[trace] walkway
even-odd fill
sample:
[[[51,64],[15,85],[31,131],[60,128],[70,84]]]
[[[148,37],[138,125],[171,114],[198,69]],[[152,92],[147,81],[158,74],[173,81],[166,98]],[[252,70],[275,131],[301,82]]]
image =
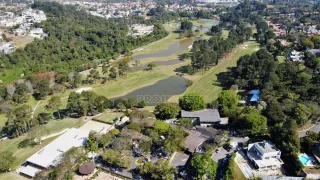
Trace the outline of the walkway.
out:
[[[33,120],[34,114],[37,108],[41,101],[42,100],[39,100],[35,107],[34,106],[33,110],[31,114],[31,117]]]
[[[42,141],[46,139],[60,135],[64,133],[70,129],[68,128],[65,129],[59,132],[55,133],[45,136],[41,137],[41,139]]]

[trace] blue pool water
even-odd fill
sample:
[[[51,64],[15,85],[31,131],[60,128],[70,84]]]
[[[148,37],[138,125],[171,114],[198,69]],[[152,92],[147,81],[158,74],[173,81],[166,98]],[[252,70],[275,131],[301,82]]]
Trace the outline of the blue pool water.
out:
[[[305,165],[309,162],[307,161],[310,161],[309,157],[308,157],[304,155],[300,155],[299,158],[300,162],[304,165]]]

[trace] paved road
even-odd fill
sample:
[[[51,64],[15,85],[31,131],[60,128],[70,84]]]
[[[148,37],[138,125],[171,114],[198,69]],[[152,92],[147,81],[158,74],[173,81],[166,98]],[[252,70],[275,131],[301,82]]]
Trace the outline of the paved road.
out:
[[[318,133],[320,132],[320,124],[318,121],[318,123],[314,125],[311,129],[304,131],[298,132],[298,134],[300,138],[306,136],[306,132],[308,131],[312,131]]]
[[[320,121],[319,123],[320,119],[320,118],[318,118],[317,123],[311,128],[307,130],[298,132],[298,134],[300,138],[306,136],[306,132],[308,131],[312,131],[316,133],[319,133],[320,131]]]
[[[220,150],[219,153],[215,153],[212,157],[212,159],[216,162],[217,162],[222,159],[226,157],[227,155],[228,154],[233,153],[235,149],[231,149],[229,152],[222,147],[220,147],[219,150]]]

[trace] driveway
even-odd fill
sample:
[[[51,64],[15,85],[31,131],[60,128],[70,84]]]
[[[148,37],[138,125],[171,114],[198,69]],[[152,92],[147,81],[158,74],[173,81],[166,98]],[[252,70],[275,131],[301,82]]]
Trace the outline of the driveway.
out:
[[[298,131],[299,138],[304,137],[306,136],[306,132],[308,131],[312,131],[316,133],[319,133],[320,131],[320,121],[319,123],[320,119],[319,117],[316,124],[315,123],[313,127],[307,130],[302,131]]]
[[[226,157],[227,155],[228,154],[233,153],[236,149],[237,147],[234,148],[229,151],[228,151],[222,147],[218,148],[220,151],[217,153],[213,154],[212,159],[216,162],[217,162],[222,159]],[[231,139],[230,143],[235,142],[239,143],[237,144],[242,144],[248,141],[249,139],[250,138],[234,137],[230,137]]]

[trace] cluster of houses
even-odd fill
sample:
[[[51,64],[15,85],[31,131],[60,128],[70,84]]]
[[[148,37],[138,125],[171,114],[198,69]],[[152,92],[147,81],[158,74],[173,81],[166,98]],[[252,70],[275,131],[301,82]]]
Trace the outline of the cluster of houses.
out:
[[[282,27],[283,26],[279,24],[275,24],[271,21],[266,21],[266,22],[270,28],[272,28],[274,30],[274,34],[277,36],[282,36],[286,35],[286,30]]]
[[[212,4],[237,4],[239,3],[238,0],[197,0],[195,1],[199,3]]]
[[[0,15],[0,26],[5,27],[11,27],[22,24],[27,23],[39,23],[46,20],[46,16],[44,12],[43,11],[35,10],[34,10],[30,8],[23,11],[22,11],[21,15],[15,15],[14,13],[10,12],[6,12]]]
[[[119,18],[128,17],[131,15],[140,15],[146,19],[150,18],[146,15],[149,10],[158,6],[158,3],[155,1],[148,1],[144,2],[136,1],[129,1],[113,3],[100,2],[84,1],[72,1],[63,1],[60,3],[71,5],[75,5],[79,7],[79,10],[84,10],[88,13],[92,15],[101,17],[109,19],[110,18]],[[198,10],[214,10],[214,8],[203,6],[195,6],[187,4],[171,3],[173,4],[165,4],[164,7],[165,10],[174,12],[181,11],[187,11],[192,12]],[[233,2],[237,2],[237,0],[215,0],[214,4],[217,2],[219,3],[224,2],[228,3]]]

